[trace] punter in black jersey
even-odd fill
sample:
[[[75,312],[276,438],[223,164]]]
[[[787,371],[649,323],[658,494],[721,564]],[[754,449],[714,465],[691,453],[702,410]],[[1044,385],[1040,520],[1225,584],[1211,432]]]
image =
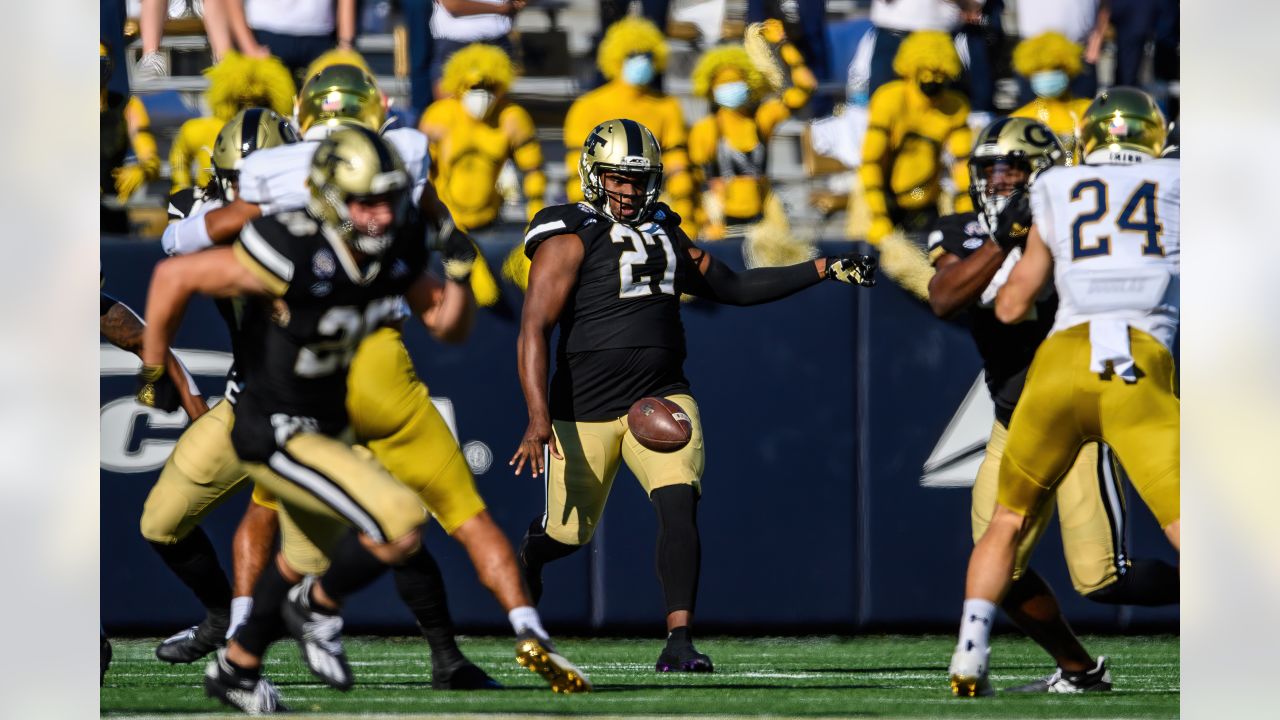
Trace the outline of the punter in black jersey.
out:
[[[976,211],[942,217],[928,237],[930,256],[937,271],[929,286],[931,307],[940,318],[964,314],[983,363],[985,379],[995,406],[995,420],[974,488],[971,514],[974,541],[982,536],[995,509],[999,470],[1010,421],[1035,353],[1053,325],[1058,299],[1051,291],[1039,298],[1027,320],[1010,326],[999,321],[993,310],[995,295],[1020,257],[1032,220],[1028,198],[1030,187],[1038,176],[1066,156],[1050,129],[1033,119],[1007,118],[995,122],[980,133],[970,160],[970,190]],[[1151,605],[1178,602],[1178,570],[1160,561],[1129,559],[1125,545],[1122,472],[1110,448],[1100,443],[1088,443],[1057,490],[1056,502],[1047,502],[1017,552],[1014,587],[1000,607],[1057,661],[1061,673],[1016,689],[1031,692],[1064,692],[1111,689],[1105,657],[1091,658],[1061,615],[1051,588],[1027,563],[1057,504],[1065,554],[1075,589],[1086,597],[1100,602]]]
[[[148,304],[148,317],[155,324],[144,340],[144,380],[163,375],[150,360],[162,357],[188,297],[197,292],[221,297],[250,296],[263,299],[259,320],[245,325],[244,341],[253,345],[236,409],[232,441],[248,475],[281,500],[282,554],[264,571],[254,591],[254,607],[247,622],[206,671],[207,692],[249,713],[278,710],[278,693],[259,675],[263,653],[278,633],[282,605],[285,624],[300,642],[308,667],[329,685],[345,690],[354,682],[342,647],[339,608],[344,598],[378,578],[384,563],[402,563],[420,550],[420,528],[427,515],[416,494],[346,442],[346,372],[360,339],[381,325],[402,318],[404,301],[430,328],[467,326],[474,309],[466,290],[452,292],[426,273],[423,233],[408,199],[409,178],[397,156],[375,132],[349,126],[335,131],[316,150],[311,167],[312,205],[306,210],[264,218],[247,225],[235,245],[164,261],[155,269]],[[293,567],[311,562],[290,553],[322,552],[332,561],[319,580],[303,580]]]
[[[620,460],[625,460],[652,500],[659,518],[658,571],[666,599],[668,642],[657,663],[658,671],[712,671],[711,659],[694,648],[690,635],[700,558],[696,513],[703,462],[703,442],[697,407],[682,369],[686,350],[679,300],[684,292],[726,304],[749,305],[783,298],[828,278],[869,286],[874,282],[874,260],[853,254],[776,268],[763,268],[736,273],[695,246],[680,229],[680,217],[656,199],[663,180],[660,149],[649,129],[624,118],[597,125],[585,141],[579,169],[587,202],[545,208],[533,218],[524,243],[531,266],[519,341],[519,372],[531,422],[512,462],[518,475],[527,461],[533,474],[548,471],[548,502],[545,514],[531,525],[518,556],[535,602],[541,594],[541,566],[588,543],[600,518]],[[659,453],[645,449],[625,430],[628,407],[645,396],[664,396],[682,407],[692,422],[692,440],[679,452]],[[548,401],[549,335],[556,324],[561,328]]]

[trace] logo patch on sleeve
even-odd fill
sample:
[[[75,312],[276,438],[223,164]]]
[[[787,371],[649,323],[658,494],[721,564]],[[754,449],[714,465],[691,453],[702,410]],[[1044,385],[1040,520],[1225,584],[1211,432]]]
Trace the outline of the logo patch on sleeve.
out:
[[[333,253],[327,247],[319,250],[313,255],[312,264],[312,269],[315,276],[319,279],[324,279],[332,277],[336,270],[336,259]]]

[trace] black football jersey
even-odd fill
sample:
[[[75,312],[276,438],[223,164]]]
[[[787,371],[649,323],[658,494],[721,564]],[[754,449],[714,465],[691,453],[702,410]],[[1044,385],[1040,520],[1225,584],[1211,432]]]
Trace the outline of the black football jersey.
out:
[[[551,382],[550,407],[554,419],[594,421],[614,419],[626,414],[631,404],[642,397],[688,391],[688,381],[684,378],[685,338],[680,313],[680,295],[687,290],[690,274],[699,272],[681,246],[678,215],[659,202],[650,221],[634,227],[615,222],[587,203],[546,207],[534,216],[525,239],[525,253],[532,259],[542,242],[557,235],[574,234],[584,243],[584,255],[576,283],[558,321],[560,335],[556,353],[556,369]]]
[[[968,310],[969,327],[984,364],[985,379],[995,405],[997,419],[1007,426],[1024,385],[1027,371],[1037,349],[1052,327],[1057,307],[1057,295],[1050,292],[1037,301],[1029,319],[1012,325],[1002,323],[995,315],[993,306],[975,302]],[[940,217],[928,238],[931,258],[944,251],[965,259],[988,241],[989,233],[977,213],[969,212]]]
[[[232,438],[242,459],[262,461],[275,449],[275,437],[303,429],[333,435],[347,427],[346,400],[347,369],[359,343],[371,330],[404,317],[403,293],[424,271],[427,257],[420,223],[413,223],[399,232],[389,249],[378,259],[358,265],[343,241],[330,238],[315,219],[303,210],[261,218],[247,225],[234,246],[237,256],[278,295],[256,311],[256,319],[245,323],[243,341],[256,348],[250,357]]]

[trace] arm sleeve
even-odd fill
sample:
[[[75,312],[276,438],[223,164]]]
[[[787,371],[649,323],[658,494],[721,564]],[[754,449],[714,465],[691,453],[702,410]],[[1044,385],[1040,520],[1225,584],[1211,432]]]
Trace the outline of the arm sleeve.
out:
[[[706,299],[725,304],[740,306],[756,305],[781,299],[821,282],[824,278],[817,273],[812,260],[793,265],[780,267],[765,267],[736,272],[714,257],[709,257],[710,264],[704,275],[695,267],[689,269],[689,293]]]
[[[199,251],[212,246],[213,242],[209,235],[205,215],[212,210],[222,206],[220,202],[209,201],[200,205],[195,212],[180,220],[168,224],[162,236],[162,247],[167,255],[184,255]]]

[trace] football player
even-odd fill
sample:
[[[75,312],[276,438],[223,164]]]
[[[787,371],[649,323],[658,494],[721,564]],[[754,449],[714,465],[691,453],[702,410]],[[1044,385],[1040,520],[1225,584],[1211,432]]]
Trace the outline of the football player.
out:
[[[982,536],[994,511],[999,472],[1010,421],[1034,353],[1052,324],[1058,298],[1053,293],[1037,298],[1034,313],[1024,322],[1006,326],[995,317],[991,304],[1021,254],[1031,222],[1027,193],[1038,176],[1052,166],[1064,164],[1067,154],[1049,127],[1032,119],[1016,117],[996,121],[980,133],[969,161],[971,198],[977,211],[943,217],[929,237],[930,254],[937,272],[930,283],[930,307],[942,318],[967,310],[969,327],[984,363],[985,377],[997,415],[973,491],[972,522],[974,542]],[[1091,658],[1062,616],[1052,590],[1028,564],[1033,549],[1046,528],[1056,506],[1060,516],[1064,550],[1074,586],[1084,596],[1099,602],[1150,605],[1178,602],[1179,571],[1163,561],[1129,560],[1124,543],[1126,514],[1120,470],[1109,447],[1089,441],[1051,498],[1044,503],[1019,546],[1013,573],[1014,583],[1001,605],[1009,616],[1059,662],[1057,672],[1013,691],[1073,692],[1111,689],[1105,657]]]
[[[395,477],[415,489],[444,530],[465,546],[481,581],[498,598],[518,636],[531,629],[546,635],[524,589],[510,544],[487,511],[461,450],[430,398],[427,387],[417,377],[397,326],[377,328],[360,346],[351,364],[348,407],[355,435]],[[253,154],[240,167],[237,197],[228,205],[171,226],[179,246],[203,247],[232,240],[248,219],[308,205],[308,166],[322,138],[339,126],[354,124],[374,130],[382,126],[386,108],[372,77],[356,66],[335,65],[320,71],[307,82],[299,99],[298,116],[304,142]],[[433,687],[448,689],[492,688],[498,685],[464,656],[455,641],[441,573],[431,556],[424,552],[394,571],[398,591],[414,615],[431,648]],[[435,229],[436,244],[441,248],[447,277],[465,284],[477,257],[471,241],[453,226],[451,217],[427,180],[426,138],[414,129],[393,129],[383,135],[396,148],[413,154],[409,167],[416,184],[411,194]]]
[[[1052,329],[1037,351],[1012,418],[1000,471],[995,512],[970,558],[959,641],[950,666],[951,690],[962,697],[983,694],[988,689],[989,638],[995,607],[1009,592],[1019,541],[1029,533],[1041,509],[1063,481],[1084,444],[1097,439],[1113,448],[1145,504],[1150,508],[1176,550],[1180,545],[1179,401],[1174,391],[1174,360],[1170,349],[1178,328],[1180,275],[1179,252],[1180,177],[1178,160],[1159,159],[1167,135],[1164,117],[1149,95],[1123,86],[1098,95],[1080,122],[1082,165],[1045,171],[1031,189],[1032,224],[1023,255],[996,296],[995,315],[1004,323],[1024,321],[1052,276],[1059,300]]]
[[[547,507],[527,532],[518,556],[534,601],[540,597],[542,566],[581,548],[592,538],[621,460],[628,464],[652,501],[658,516],[657,566],[666,601],[668,641],[656,664],[658,671],[711,672],[711,659],[696,650],[690,634],[701,558],[696,516],[703,466],[703,439],[697,406],[682,371],[685,347],[679,300],[684,292],[725,304],[748,305],[778,300],[829,278],[866,286],[874,283],[874,260],[854,254],[737,273],[694,245],[680,228],[680,217],[657,199],[663,176],[662,154],[653,133],[635,120],[619,119],[598,124],[585,139],[578,168],[586,202],[545,208],[534,219],[525,238],[525,251],[532,261],[518,344],[519,372],[531,422],[511,461],[517,476],[527,462],[533,475],[547,472]],[[627,411],[633,403],[645,396],[665,396],[681,406],[692,421],[692,440],[678,452],[660,453],[644,449],[627,430]],[[555,373],[548,394],[549,336],[556,324],[561,328]]]
[[[242,299],[218,299],[215,303],[230,332],[233,359],[224,400],[183,433],[146,500],[140,523],[141,533],[165,563],[194,594],[207,611],[202,623],[170,636],[155,649],[158,659],[173,663],[191,663],[222,645],[249,613],[253,584],[268,560],[276,526],[271,500],[260,489],[247,508],[234,542],[235,588],[230,586],[209,538],[199,525],[209,512],[243,487],[247,478],[229,442],[236,396],[242,385],[240,373],[251,364],[244,355],[250,350],[241,339],[241,325],[246,307]],[[207,186],[189,187],[171,195],[169,209],[171,219],[200,216],[235,199],[238,167],[250,153],[298,141],[290,123],[276,113],[266,108],[249,108],[238,113],[218,132],[211,155],[213,174]],[[161,240],[167,254],[185,254],[198,249],[178,243],[171,224]]]
[[[249,619],[206,671],[206,692],[249,714],[282,710],[276,690],[261,675],[262,657],[283,626],[298,640],[311,670],[336,689],[349,689],[354,681],[341,644],[340,606],[346,597],[374,581],[388,564],[403,564],[422,551],[419,532],[427,512],[414,493],[366,455],[358,454],[347,442],[346,380],[348,367],[361,339],[379,325],[398,320],[406,303],[436,336],[447,341],[465,338],[475,308],[468,290],[457,283],[442,284],[425,273],[426,251],[408,196],[410,180],[395,152],[371,130],[354,126],[334,131],[317,149],[311,164],[312,204],[306,211],[289,212],[251,222],[233,248],[220,248],[162,262],[153,276],[148,305],[153,324],[144,341],[144,374],[156,372],[150,362],[166,348],[188,298],[194,293],[251,298],[245,313],[244,338],[256,348],[237,403],[231,442],[253,481],[269,488],[281,500],[284,537],[277,563],[267,566],[255,589],[255,605]],[[302,576],[313,552],[332,560],[322,576]]]

